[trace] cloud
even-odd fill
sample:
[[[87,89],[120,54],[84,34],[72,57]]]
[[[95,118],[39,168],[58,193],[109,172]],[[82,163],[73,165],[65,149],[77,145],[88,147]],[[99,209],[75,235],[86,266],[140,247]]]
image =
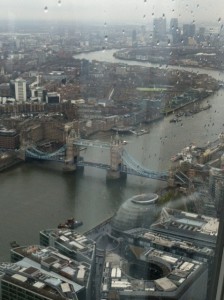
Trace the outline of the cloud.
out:
[[[222,1],[218,0],[212,3],[211,0],[167,0],[161,1],[155,0],[40,0],[36,1],[26,0],[1,0],[1,5],[0,18],[8,21],[15,20],[29,19],[42,20],[73,20],[89,22],[95,21],[102,22],[114,22],[140,24],[138,23],[147,24],[155,17],[160,17],[164,14],[167,19],[177,16],[181,23],[188,22],[198,22],[209,21],[215,24],[218,23],[218,19],[224,20],[224,13]],[[48,8],[48,13],[43,12],[46,5]],[[58,5],[58,1],[60,1],[62,5]]]

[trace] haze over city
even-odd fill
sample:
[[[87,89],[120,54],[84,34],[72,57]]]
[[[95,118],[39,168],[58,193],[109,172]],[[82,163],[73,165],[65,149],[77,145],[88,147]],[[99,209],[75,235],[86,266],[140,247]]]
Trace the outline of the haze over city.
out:
[[[216,1],[214,6],[209,0],[203,1],[201,0],[197,1],[190,0],[176,1],[172,0],[166,1],[146,0],[136,1],[138,0],[110,0],[106,1],[98,0],[44,0],[36,1],[22,0],[18,1],[8,0],[1,0],[1,6],[2,8],[0,13],[1,19],[11,23],[21,20],[49,20],[66,21],[85,22],[92,23],[90,22],[102,23],[107,22],[107,24],[113,23],[124,24],[122,23],[135,24],[147,24],[151,23],[153,18],[163,17],[168,19],[173,18],[178,18],[180,22],[204,23],[205,24],[209,23],[215,26],[221,26],[224,15],[223,4],[221,0]]]

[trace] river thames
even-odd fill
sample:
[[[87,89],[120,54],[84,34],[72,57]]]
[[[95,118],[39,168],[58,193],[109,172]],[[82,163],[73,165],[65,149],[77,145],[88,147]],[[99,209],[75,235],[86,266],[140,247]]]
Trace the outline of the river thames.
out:
[[[15,240],[21,245],[26,244],[39,243],[39,230],[47,228],[55,228],[60,223],[73,216],[77,219],[83,221],[83,225],[79,230],[83,232],[89,229],[114,213],[123,201],[134,195],[157,190],[165,184],[157,181],[128,175],[126,182],[120,182],[106,183],[106,173],[102,170],[86,167],[83,173],[66,174],[62,172],[62,166],[56,163],[30,162],[21,164],[14,168],[0,174],[0,199],[1,203],[0,218],[0,235],[1,239],[0,260],[4,261],[9,259],[9,243]],[[127,135],[123,137],[128,143],[125,147],[132,156],[141,164],[155,171],[167,170],[170,165],[170,157],[192,142],[198,145],[204,145],[209,141],[217,139],[219,133],[224,131],[224,122],[223,115],[224,105],[223,88],[202,102],[206,104],[208,100],[212,106],[209,110],[203,111],[191,117],[184,118],[178,123],[169,123],[171,116],[148,126],[150,133],[141,136]],[[90,60],[98,60],[110,62],[122,62],[113,57],[113,50],[109,50],[77,55],[76,58],[84,58]],[[109,150],[88,149],[82,154],[87,158],[95,162],[109,163]],[[201,70],[194,69],[195,72],[206,73],[220,80],[224,81],[224,74],[217,71]],[[93,135],[91,138],[110,142],[111,133]],[[127,62],[122,63],[151,66],[149,63]]]

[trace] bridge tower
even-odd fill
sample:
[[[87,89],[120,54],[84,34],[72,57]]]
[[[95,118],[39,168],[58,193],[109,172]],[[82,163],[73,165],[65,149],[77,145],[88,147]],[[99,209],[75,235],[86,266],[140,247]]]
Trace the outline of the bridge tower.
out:
[[[107,179],[119,179],[121,176],[120,168],[122,164],[122,156],[123,146],[118,134],[116,134],[115,138],[111,140],[110,155],[110,170],[107,171]]]
[[[72,127],[72,129],[67,126],[65,126],[65,131],[66,137],[65,135],[66,145],[66,152],[65,157],[63,170],[66,172],[71,172],[76,170],[76,164],[79,154],[79,148],[76,146],[74,144],[75,140],[80,137],[78,136],[77,136],[75,131]]]

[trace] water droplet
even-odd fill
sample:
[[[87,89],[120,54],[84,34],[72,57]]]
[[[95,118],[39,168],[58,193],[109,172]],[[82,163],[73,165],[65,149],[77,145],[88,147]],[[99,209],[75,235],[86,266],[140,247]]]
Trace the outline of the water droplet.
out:
[[[154,12],[152,12],[152,16],[154,16]]]
[[[159,42],[158,40],[156,44],[158,47],[160,43]]]
[[[150,34],[150,38],[152,38],[152,34]]]
[[[145,16],[147,15],[143,15],[143,18],[147,17]]]
[[[106,21],[104,24],[104,27],[108,26],[107,25]]]
[[[162,18],[165,19],[165,14],[163,12]]]
[[[122,33],[125,34],[125,30],[122,30]]]
[[[147,3],[147,0],[144,0],[144,3]]]
[[[219,24],[221,21],[221,16],[218,20]]]
[[[108,40],[108,36],[106,34],[104,38],[105,40],[106,42]]]
[[[58,6],[61,6],[62,2],[61,4],[61,0],[58,0]]]
[[[102,47],[102,51],[105,52],[105,47]]]
[[[44,12],[47,13],[48,11],[48,7],[46,5],[44,8]]]
[[[197,4],[197,8],[199,8],[199,4]]]
[[[168,46],[172,45],[171,44],[169,39],[168,42]]]

